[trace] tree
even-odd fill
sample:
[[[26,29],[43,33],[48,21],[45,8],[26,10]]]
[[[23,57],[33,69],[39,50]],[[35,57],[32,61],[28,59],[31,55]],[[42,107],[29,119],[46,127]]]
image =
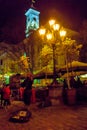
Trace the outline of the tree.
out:
[[[63,44],[62,49],[61,51],[65,53],[67,53],[67,58],[68,62],[72,62],[74,60],[78,60],[79,58],[80,49],[82,48],[82,44],[78,44],[76,40],[72,40],[71,38],[66,38],[66,39]]]
[[[39,58],[40,60],[38,61],[41,61],[41,64],[43,67],[48,65],[48,63],[49,63],[53,64],[49,61],[52,59],[52,50],[48,45],[44,45],[44,46],[41,51],[40,54]]]
[[[13,44],[7,44],[7,43],[2,42],[0,43],[0,49],[1,51],[0,51],[1,57],[2,55],[5,55],[6,52],[6,57],[10,59],[10,66],[9,67],[10,67],[10,72],[21,73],[21,72],[27,72],[28,71],[28,68],[29,66],[27,65],[27,62],[29,61],[28,58],[26,59],[26,65],[24,66],[24,64],[23,65],[21,60],[21,56],[23,56],[25,52],[25,51],[28,52],[25,50],[25,47],[28,49],[28,45],[26,44],[26,47],[24,41],[16,45],[13,45]],[[25,66],[28,66],[28,67],[25,67]],[[4,70],[3,71],[4,71]]]
[[[77,44],[76,40],[72,40],[71,38],[66,38],[63,42],[59,43],[56,43],[55,48],[55,52],[56,56],[55,54],[55,59],[58,60],[58,56],[61,56],[61,54],[64,58],[67,53],[67,60],[68,62],[72,62],[74,60],[78,60],[79,58],[79,53],[82,46],[81,44]],[[46,66],[50,64],[51,68],[52,66],[52,58],[53,54],[52,45],[51,47],[48,43],[46,46],[45,44],[40,53],[40,59],[42,66]],[[58,63],[61,61],[56,62]]]

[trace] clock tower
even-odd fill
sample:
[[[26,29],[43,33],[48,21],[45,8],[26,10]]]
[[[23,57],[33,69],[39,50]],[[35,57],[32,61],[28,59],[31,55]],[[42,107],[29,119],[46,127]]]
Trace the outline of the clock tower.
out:
[[[27,38],[30,34],[32,30],[37,30],[39,27],[39,16],[40,12],[35,9],[33,5],[35,2],[36,1],[32,0],[31,8],[25,13],[26,19],[26,27],[25,34]]]

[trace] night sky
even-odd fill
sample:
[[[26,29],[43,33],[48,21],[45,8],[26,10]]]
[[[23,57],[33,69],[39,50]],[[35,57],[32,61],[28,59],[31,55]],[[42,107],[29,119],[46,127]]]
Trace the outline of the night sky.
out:
[[[72,28],[70,29],[78,30],[80,26],[82,21],[85,19],[87,19],[87,0],[36,0],[36,2],[34,5],[36,9],[40,11],[40,25],[45,24],[50,17],[54,17],[56,19],[65,27]],[[24,14],[29,9],[31,4],[31,0],[0,0],[0,42],[4,41],[10,43],[17,43],[22,41],[25,37],[25,24],[26,18]]]

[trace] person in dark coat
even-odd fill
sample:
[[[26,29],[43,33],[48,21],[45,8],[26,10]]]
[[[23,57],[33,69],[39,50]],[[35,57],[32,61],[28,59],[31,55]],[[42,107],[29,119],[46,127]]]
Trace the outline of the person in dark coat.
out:
[[[73,76],[71,76],[70,81],[70,87],[72,88],[76,88],[76,81]]]
[[[78,88],[84,87],[83,86],[83,85],[79,77],[77,77],[76,86]]]
[[[62,96],[64,104],[67,104],[67,92],[68,86],[67,81],[68,80],[64,79],[63,84]]]
[[[66,89],[68,88],[68,85],[66,79],[64,79],[63,84],[63,88]]]
[[[28,73],[26,78],[23,83],[24,89],[24,95],[23,100],[25,105],[29,106],[31,102],[32,90],[33,78],[32,74]]]
[[[3,108],[3,101],[4,103],[3,94],[3,90],[5,86],[4,82],[2,86],[0,89],[1,102],[0,103]]]

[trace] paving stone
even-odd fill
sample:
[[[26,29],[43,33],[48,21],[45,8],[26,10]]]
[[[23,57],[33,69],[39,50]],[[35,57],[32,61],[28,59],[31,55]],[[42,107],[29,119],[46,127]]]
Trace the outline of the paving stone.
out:
[[[44,108],[41,109],[37,108],[37,102],[36,104],[32,104],[29,106],[29,110],[32,112],[32,116],[28,122],[24,123],[15,123],[9,122],[9,118],[12,112],[13,112],[22,108],[24,108],[24,105],[22,101],[13,101],[10,107],[6,110],[3,108],[4,109],[0,109],[0,130],[4,129],[5,130],[87,130],[87,104],[78,105],[74,106],[67,106],[63,104],[56,104],[52,106]]]

